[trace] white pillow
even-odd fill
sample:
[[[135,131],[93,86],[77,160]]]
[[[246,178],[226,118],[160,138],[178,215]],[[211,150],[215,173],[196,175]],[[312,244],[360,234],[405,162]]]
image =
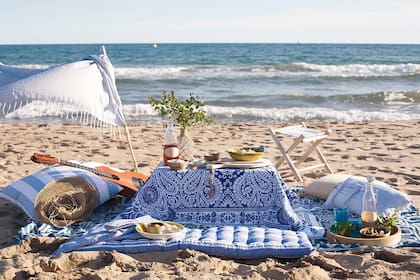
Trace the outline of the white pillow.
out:
[[[351,175],[347,174],[343,174],[335,173],[333,174],[329,174],[312,182],[305,187],[304,188],[304,193],[311,196],[321,199],[326,200],[330,194],[334,189],[337,186],[342,182],[351,176]]]
[[[366,180],[365,178],[355,177],[351,176],[339,185],[332,191],[324,205],[325,209],[339,208],[344,207],[349,208],[350,212],[360,215],[362,210],[362,200],[365,188]],[[379,214],[385,213],[387,209],[394,208],[404,212],[413,201],[405,194],[380,181],[375,181],[373,185],[374,191],[377,195],[377,210]]]

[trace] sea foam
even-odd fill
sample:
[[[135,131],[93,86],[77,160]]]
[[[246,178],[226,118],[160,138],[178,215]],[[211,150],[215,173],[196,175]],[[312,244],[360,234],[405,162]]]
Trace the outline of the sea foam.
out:
[[[275,65],[208,65],[205,67],[193,65],[185,66],[168,66],[116,67],[116,77],[126,79],[134,79],[138,78],[143,79],[159,79],[171,77],[180,78],[218,78],[263,77],[307,76],[314,77],[340,77],[344,78],[353,77],[392,77],[403,76],[420,75],[420,64],[356,64],[334,65],[310,64],[308,63],[298,62],[294,63]]]
[[[265,108],[206,106],[205,108],[211,118],[212,118],[218,123],[255,123],[296,122],[307,120],[322,120],[348,122],[353,122],[379,120],[385,121],[408,120],[413,120],[420,119],[420,114],[403,112],[399,112],[395,110],[374,110],[364,111],[359,109],[343,110],[337,110],[330,108],[321,107],[309,108],[296,107],[286,108]],[[36,101],[25,106],[5,116],[8,120],[31,119],[39,119],[34,121],[43,123],[43,118],[55,118],[57,123],[65,123],[69,120],[76,119],[80,116],[80,112],[75,112],[73,106],[52,103],[40,101]],[[123,105],[123,109],[128,124],[143,123],[158,123],[163,121],[160,115],[148,104],[140,104]]]

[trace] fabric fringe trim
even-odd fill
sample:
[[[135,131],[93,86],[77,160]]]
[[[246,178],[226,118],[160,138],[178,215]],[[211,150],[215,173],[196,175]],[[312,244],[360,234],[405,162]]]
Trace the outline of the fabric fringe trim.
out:
[[[64,106],[69,104],[59,103],[59,112],[56,117],[71,120],[76,120],[80,124],[89,126],[93,129],[103,134],[108,135],[114,138],[118,137],[119,138],[123,137],[124,132],[122,126],[113,125],[106,122],[100,120],[93,115],[85,111],[76,109],[71,111]],[[31,101],[21,101],[17,102],[0,103],[0,111],[4,117],[5,116],[12,112],[21,108],[29,104]],[[47,102],[53,106],[57,106],[57,103]]]

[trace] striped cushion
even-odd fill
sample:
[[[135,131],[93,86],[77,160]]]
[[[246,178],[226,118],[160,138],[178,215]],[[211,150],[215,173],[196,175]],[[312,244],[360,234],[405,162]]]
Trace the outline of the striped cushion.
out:
[[[266,227],[231,225],[219,226],[199,228],[188,228],[173,239],[169,240],[152,240],[144,238],[131,227],[125,231],[111,231],[101,228],[95,230],[78,238],[69,241],[61,245],[52,255],[57,256],[61,253],[73,251],[115,251],[132,254],[149,252],[154,251],[162,251],[191,249],[203,252],[212,255],[232,258],[237,259],[257,259],[269,257],[288,258],[296,258],[301,257],[310,253],[314,250],[310,241],[305,233]]]
[[[28,215],[30,219],[37,221],[34,209],[34,202],[40,190],[48,183],[61,178],[76,176],[81,176],[88,180],[93,185],[97,191],[99,196],[96,206],[99,206],[111,198],[122,190],[122,187],[110,181],[104,179],[90,172],[84,170],[66,166],[54,165],[55,166],[48,167],[41,170],[14,182],[0,190],[0,197],[7,199],[19,207]]]

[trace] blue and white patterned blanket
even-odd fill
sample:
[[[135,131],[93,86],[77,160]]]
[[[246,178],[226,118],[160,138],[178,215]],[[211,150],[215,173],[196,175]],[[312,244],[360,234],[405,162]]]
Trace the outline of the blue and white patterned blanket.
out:
[[[188,223],[204,225],[226,225],[230,224],[263,226],[295,230],[302,229],[301,223],[291,206],[285,192],[287,188],[273,166],[251,169],[239,169],[225,168],[212,170],[204,169],[177,171],[172,170],[168,167],[157,167],[146,183],[138,192],[128,209],[120,215],[125,219],[132,219],[145,215],[150,215],[159,220],[174,221],[181,223]]]

